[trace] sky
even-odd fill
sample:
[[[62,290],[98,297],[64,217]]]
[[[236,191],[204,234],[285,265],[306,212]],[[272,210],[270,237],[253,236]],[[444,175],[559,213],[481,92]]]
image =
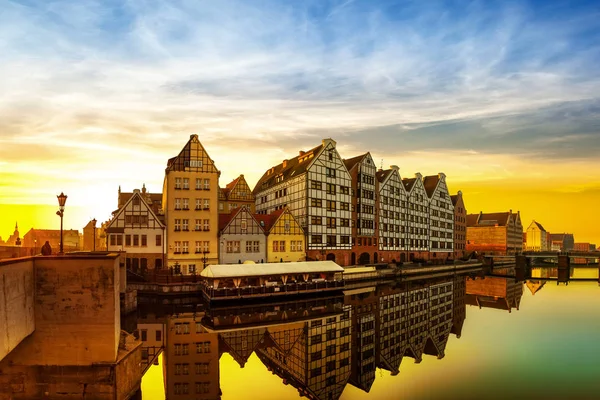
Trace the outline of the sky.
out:
[[[222,186],[242,173],[252,187],[265,170],[330,137],[337,141],[341,157],[348,158],[370,151],[379,166],[399,165],[402,177],[445,172],[450,190],[463,192],[468,212],[520,210],[526,228],[534,218],[552,232],[574,232],[576,241],[600,242],[600,68],[600,3],[595,1],[396,1],[387,0],[241,1],[110,0],[88,1],[28,1],[0,0],[0,236],[7,238],[18,219],[22,234],[32,227],[58,228],[55,196],[63,190],[68,196],[64,227],[80,229],[92,218],[105,221],[117,205],[117,188],[129,191],[145,183],[149,191],[160,192],[167,159],[178,154],[191,135],[196,133],[221,172]]]

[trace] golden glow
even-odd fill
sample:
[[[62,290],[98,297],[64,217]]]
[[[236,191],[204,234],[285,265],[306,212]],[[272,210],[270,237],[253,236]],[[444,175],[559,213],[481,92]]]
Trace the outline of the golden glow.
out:
[[[165,396],[163,372],[163,354],[161,353],[158,358],[158,365],[152,365],[148,370],[143,377],[141,385],[142,395],[144,400],[164,400]]]
[[[388,152],[371,153],[378,166],[399,165],[402,178],[412,177],[417,172],[427,175],[445,172],[451,194],[462,189],[468,213],[520,210],[524,227],[534,219],[542,224],[548,231],[558,233],[566,232],[574,233],[576,242],[600,243],[600,174],[600,162],[578,160],[554,162],[543,159],[515,155],[485,154],[472,151],[437,151],[403,152],[392,149]],[[58,206],[55,196],[63,190],[69,197],[65,213],[65,227],[80,229],[93,218],[104,222],[117,207],[117,191],[120,184],[123,191],[131,191],[145,183],[150,192],[161,192],[166,160],[178,153],[190,136],[182,134],[169,136],[169,140],[159,147],[139,145],[137,150],[118,150],[118,143],[96,149],[90,157],[84,157],[78,147],[76,153],[72,153],[72,147],[59,147],[49,156],[34,147],[19,161],[0,163],[0,211],[3,217],[0,223],[0,236],[6,238],[13,232],[15,220],[19,220],[22,233],[34,226],[38,228],[57,228],[59,222],[54,214]],[[217,138],[199,136],[203,144],[221,172],[220,184],[224,185],[243,173],[251,189],[266,169],[296,154],[299,149],[308,149],[320,143],[320,138],[314,136],[305,138],[302,144],[267,142],[259,139],[233,142],[228,146]],[[348,158],[369,150],[352,144],[352,138],[339,137],[338,149],[343,158]],[[55,160],[63,156],[75,158],[73,162],[65,165]],[[32,207],[24,204],[44,204],[52,207]],[[398,138],[398,149],[403,141]],[[43,155],[49,157],[35,160]],[[30,165],[33,160],[37,168]]]

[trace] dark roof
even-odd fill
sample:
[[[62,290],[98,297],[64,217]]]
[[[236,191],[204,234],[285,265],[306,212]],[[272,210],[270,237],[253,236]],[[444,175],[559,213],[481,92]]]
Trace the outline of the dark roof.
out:
[[[258,181],[253,191],[253,195],[263,190],[276,184],[282,183],[291,178],[293,178],[305,173],[308,166],[321,151],[323,148],[323,144],[315,147],[306,152],[301,152],[298,156],[286,161],[286,167],[283,166],[283,162],[267,170]],[[283,175],[283,180],[277,183],[275,178],[280,175]],[[312,153],[315,157],[305,157]],[[302,162],[299,161],[302,157]]]
[[[243,175],[240,175],[229,183],[227,184],[225,188],[220,188],[220,189],[225,197],[228,198],[231,191],[237,184],[242,176]]]
[[[468,227],[472,227],[477,226],[477,222],[479,217],[479,214],[468,214],[466,217],[466,223]]]
[[[265,232],[269,232],[283,213],[284,213],[286,209],[280,209],[273,212],[269,214],[254,214],[255,219],[259,222],[265,231]]]
[[[239,206],[238,208],[232,209],[230,213],[228,214],[220,214],[218,215],[219,221],[218,227],[219,231],[221,231],[226,228],[226,227],[237,214],[241,209]]]
[[[349,171],[363,160],[368,154],[369,153],[364,153],[364,154],[347,159],[344,159],[343,161],[345,165],[348,170]]]
[[[483,226],[488,226],[492,225],[505,226],[507,225],[511,214],[510,212],[503,212],[499,213],[491,213],[471,214],[467,215],[467,226],[474,226],[478,225]],[[473,220],[477,217],[478,219]]]
[[[572,234],[564,233],[560,234],[550,234],[551,240],[554,241],[564,241],[565,237],[569,237],[569,235],[572,239],[573,235]]]
[[[433,195],[440,179],[439,175],[435,175],[431,176],[426,176],[423,178],[423,182],[425,190],[429,198],[432,198]]]
[[[144,199],[148,204],[148,198],[149,198],[151,202],[149,205],[152,206],[155,202],[157,203],[161,203],[162,205],[162,193],[151,193],[148,192],[144,193],[140,193],[144,198]],[[118,207],[120,207],[128,202],[129,199],[133,196],[133,192],[121,192],[120,194]]]
[[[402,181],[407,192],[411,192],[410,191],[414,185],[414,182],[415,184],[417,178],[406,178],[402,179]]]
[[[376,172],[376,176],[379,182],[383,182],[387,177],[393,170],[394,169],[390,169],[384,170],[381,169]]]
[[[533,222],[540,230],[545,231],[546,231],[543,226],[534,220]]]

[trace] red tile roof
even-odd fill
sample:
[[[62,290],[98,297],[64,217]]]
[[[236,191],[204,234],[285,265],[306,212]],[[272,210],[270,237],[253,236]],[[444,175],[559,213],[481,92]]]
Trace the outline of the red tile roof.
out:
[[[323,148],[322,144],[315,147],[306,152],[301,152],[301,154],[291,159],[286,161],[286,166],[284,167],[283,162],[267,170],[259,180],[252,192],[255,194],[265,189],[305,173],[308,166],[321,151]],[[280,175],[284,178],[278,182],[277,182],[275,178]],[[315,157],[306,157],[312,153]]]
[[[425,190],[429,198],[432,198],[433,195],[440,179],[439,175],[435,175],[431,176],[426,176],[423,178],[423,182]]]
[[[344,163],[348,171],[349,171],[362,161],[369,153],[365,153],[361,155],[360,155],[347,159],[343,160]]]

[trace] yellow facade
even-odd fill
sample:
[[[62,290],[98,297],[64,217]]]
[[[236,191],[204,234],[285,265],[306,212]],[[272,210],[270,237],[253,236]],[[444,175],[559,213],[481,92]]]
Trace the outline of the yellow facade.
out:
[[[221,188],[219,192],[219,213],[224,214],[229,214],[234,209],[245,206],[249,209],[251,213],[255,213],[255,198],[243,175],[243,174],[228,184],[227,184],[225,188]]]
[[[267,240],[267,262],[291,262],[304,261],[306,258],[306,246],[304,233],[301,227],[288,209],[285,209],[273,224],[268,233]]]
[[[163,188],[163,205],[167,230],[167,258],[168,266],[183,274],[200,273],[204,265],[218,263],[218,180],[220,173],[199,141],[197,135],[191,135],[190,139],[178,156],[169,160],[165,173]]]

